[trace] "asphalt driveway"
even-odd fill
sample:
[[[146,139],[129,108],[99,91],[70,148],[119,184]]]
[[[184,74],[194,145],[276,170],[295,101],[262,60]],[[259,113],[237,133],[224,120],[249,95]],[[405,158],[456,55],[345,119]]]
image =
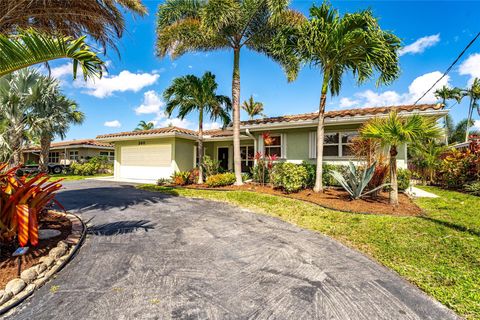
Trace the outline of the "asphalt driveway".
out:
[[[118,183],[87,180],[67,183],[59,198],[68,210],[78,214],[92,225],[88,237],[76,257],[53,279],[10,314],[7,319],[343,319],[456,319],[454,314],[393,273],[360,254],[314,232],[306,231],[276,219],[260,215],[222,203],[164,195],[135,189],[131,186]]]

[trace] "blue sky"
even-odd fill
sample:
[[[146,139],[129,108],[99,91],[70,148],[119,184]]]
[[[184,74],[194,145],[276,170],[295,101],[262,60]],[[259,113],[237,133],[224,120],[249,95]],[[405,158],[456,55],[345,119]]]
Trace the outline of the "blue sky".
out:
[[[82,126],[71,127],[66,139],[92,138],[99,134],[133,130],[140,120],[154,121],[158,127],[172,124],[194,129],[198,126],[195,113],[184,121],[165,118],[161,98],[162,92],[175,77],[190,74],[201,76],[205,71],[211,71],[216,75],[220,94],[231,95],[232,53],[227,51],[188,54],[174,61],[168,58],[160,59],[155,56],[155,14],[160,1],[146,1],[150,14],[144,18],[133,18],[127,15],[127,31],[118,44],[120,56],[112,50],[107,51],[108,75],[94,83],[87,83],[78,80],[73,82],[70,74],[71,68],[68,61],[57,61],[52,64],[52,74],[60,78],[65,94],[79,102],[80,109],[86,114],[86,120]],[[369,8],[379,17],[382,28],[392,31],[403,40],[404,47],[400,61],[402,74],[391,86],[376,88],[373,81],[358,87],[350,75],[345,76],[340,96],[327,99],[327,110],[358,107],[411,103],[429,87],[450,64],[478,31],[478,13],[480,9],[480,2],[440,1],[332,1],[333,6],[343,13]],[[241,59],[241,91],[242,101],[252,94],[255,99],[264,103],[266,115],[271,116],[317,111],[319,98],[321,75],[319,71],[304,67],[295,83],[288,83],[280,67],[262,55],[243,49]],[[480,77],[480,39],[468,51],[442,84],[465,87],[473,77]],[[453,106],[451,113],[456,121],[466,118],[466,100],[462,104]],[[306,14],[313,2],[320,5],[321,1],[293,1],[290,6]],[[427,103],[436,102],[432,95],[421,101]],[[210,122],[206,127],[216,127]]]

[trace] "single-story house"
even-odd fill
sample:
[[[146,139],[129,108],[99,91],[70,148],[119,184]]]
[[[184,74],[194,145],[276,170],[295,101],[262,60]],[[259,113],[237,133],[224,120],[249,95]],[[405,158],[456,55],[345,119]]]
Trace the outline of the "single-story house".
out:
[[[106,156],[110,161],[114,161],[115,155],[114,146],[108,142],[102,141],[98,141],[94,139],[82,139],[80,140],[76,140],[56,142],[51,143],[48,162],[51,164],[68,165],[73,162],[88,160],[93,157],[100,156]],[[40,146],[34,146],[24,150],[23,155],[25,164],[40,162],[39,161]]]
[[[167,127],[141,131],[122,132],[96,136],[97,140],[113,144],[115,148],[114,177],[119,180],[155,180],[159,178],[168,178],[176,171],[185,171],[194,168],[197,162],[197,141],[198,135],[196,131],[175,127]],[[257,151],[265,155],[276,154],[280,161],[299,163],[306,161],[314,163],[316,156],[316,128],[318,121],[317,112],[249,120],[240,122],[242,171],[248,172],[254,163],[253,157]],[[413,105],[351,109],[325,112],[325,121],[324,162],[343,164],[352,159],[349,147],[353,138],[358,135],[358,131],[362,124],[374,117],[383,117],[393,110],[403,115],[417,114],[441,118],[449,112],[440,104]],[[233,132],[231,126],[225,130],[204,130],[204,142],[205,154],[219,161],[224,169],[233,170]],[[407,146],[402,146],[399,151],[397,166],[407,168]],[[265,145],[262,134],[268,132],[270,137],[268,145]]]

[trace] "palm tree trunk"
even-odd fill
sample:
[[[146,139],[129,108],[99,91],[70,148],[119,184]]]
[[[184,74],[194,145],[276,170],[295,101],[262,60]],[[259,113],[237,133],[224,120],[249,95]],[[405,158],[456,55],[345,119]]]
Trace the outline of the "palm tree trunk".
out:
[[[40,147],[39,168],[40,172],[48,172],[48,158],[50,147],[51,140],[52,140],[50,135],[49,134],[45,134],[41,136],[40,143]]]
[[[471,98],[468,113],[467,121],[466,132],[465,138],[465,142],[468,142],[469,135],[469,131],[471,123],[472,114],[473,112],[473,108],[475,101],[475,100],[472,96]]]
[[[394,205],[398,205],[398,191],[397,170],[397,163],[396,158],[398,153],[397,148],[394,144],[390,148],[390,181],[391,185],[390,198],[390,204]]]
[[[314,192],[323,192],[322,175],[323,177],[323,155],[324,133],[324,115],[327,96],[328,88],[328,74],[325,72],[324,76],[321,93],[318,116],[317,134],[317,138],[316,163],[316,177],[314,189],[313,188]]]
[[[240,69],[239,65],[240,59],[240,48],[236,47],[238,48],[234,48],[234,65],[233,69],[232,90],[233,121],[233,126],[234,166],[234,171],[236,178],[235,185],[242,185],[241,166],[240,143]]]
[[[199,117],[199,127],[198,142],[199,162],[199,169],[198,184],[203,184],[203,154],[204,156],[203,147],[203,108],[200,108]]]
[[[22,145],[23,131],[19,130],[14,125],[15,129],[11,131],[11,144],[12,156],[9,161],[10,167],[15,167],[20,165],[21,164],[22,152]]]

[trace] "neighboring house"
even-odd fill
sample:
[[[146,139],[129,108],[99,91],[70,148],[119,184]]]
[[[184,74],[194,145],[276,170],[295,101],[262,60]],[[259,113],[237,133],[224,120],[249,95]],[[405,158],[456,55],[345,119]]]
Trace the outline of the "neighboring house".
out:
[[[55,164],[68,165],[73,162],[84,161],[97,156],[106,156],[110,161],[114,161],[114,146],[106,142],[93,139],[83,139],[81,140],[76,140],[56,142],[51,143],[48,162],[51,164]],[[24,150],[23,156],[24,158],[24,163],[39,163],[40,146],[35,146]]]
[[[97,136],[97,140],[115,144],[115,165],[114,174],[116,179],[121,180],[135,179],[140,180],[155,180],[159,178],[168,178],[175,171],[191,170],[198,162],[196,149],[197,132],[177,127],[168,127],[142,131],[123,132]],[[253,157],[257,151],[267,155],[276,154],[283,161],[298,163],[305,161],[314,163],[316,156],[316,139],[317,113],[302,114],[241,121],[241,147],[242,171],[249,172],[254,163]],[[325,113],[325,129],[324,162],[343,164],[353,159],[349,147],[353,138],[358,135],[358,130],[365,122],[374,117],[383,117],[395,110],[404,115],[417,114],[439,118],[449,113],[439,104],[385,107],[330,111]],[[232,127],[225,130],[208,130],[204,132],[205,155],[220,161],[222,167],[227,170],[233,170],[233,137]],[[399,167],[407,168],[406,146],[402,146],[399,151],[398,160]],[[265,145],[262,134],[268,132],[270,136],[269,144]]]

